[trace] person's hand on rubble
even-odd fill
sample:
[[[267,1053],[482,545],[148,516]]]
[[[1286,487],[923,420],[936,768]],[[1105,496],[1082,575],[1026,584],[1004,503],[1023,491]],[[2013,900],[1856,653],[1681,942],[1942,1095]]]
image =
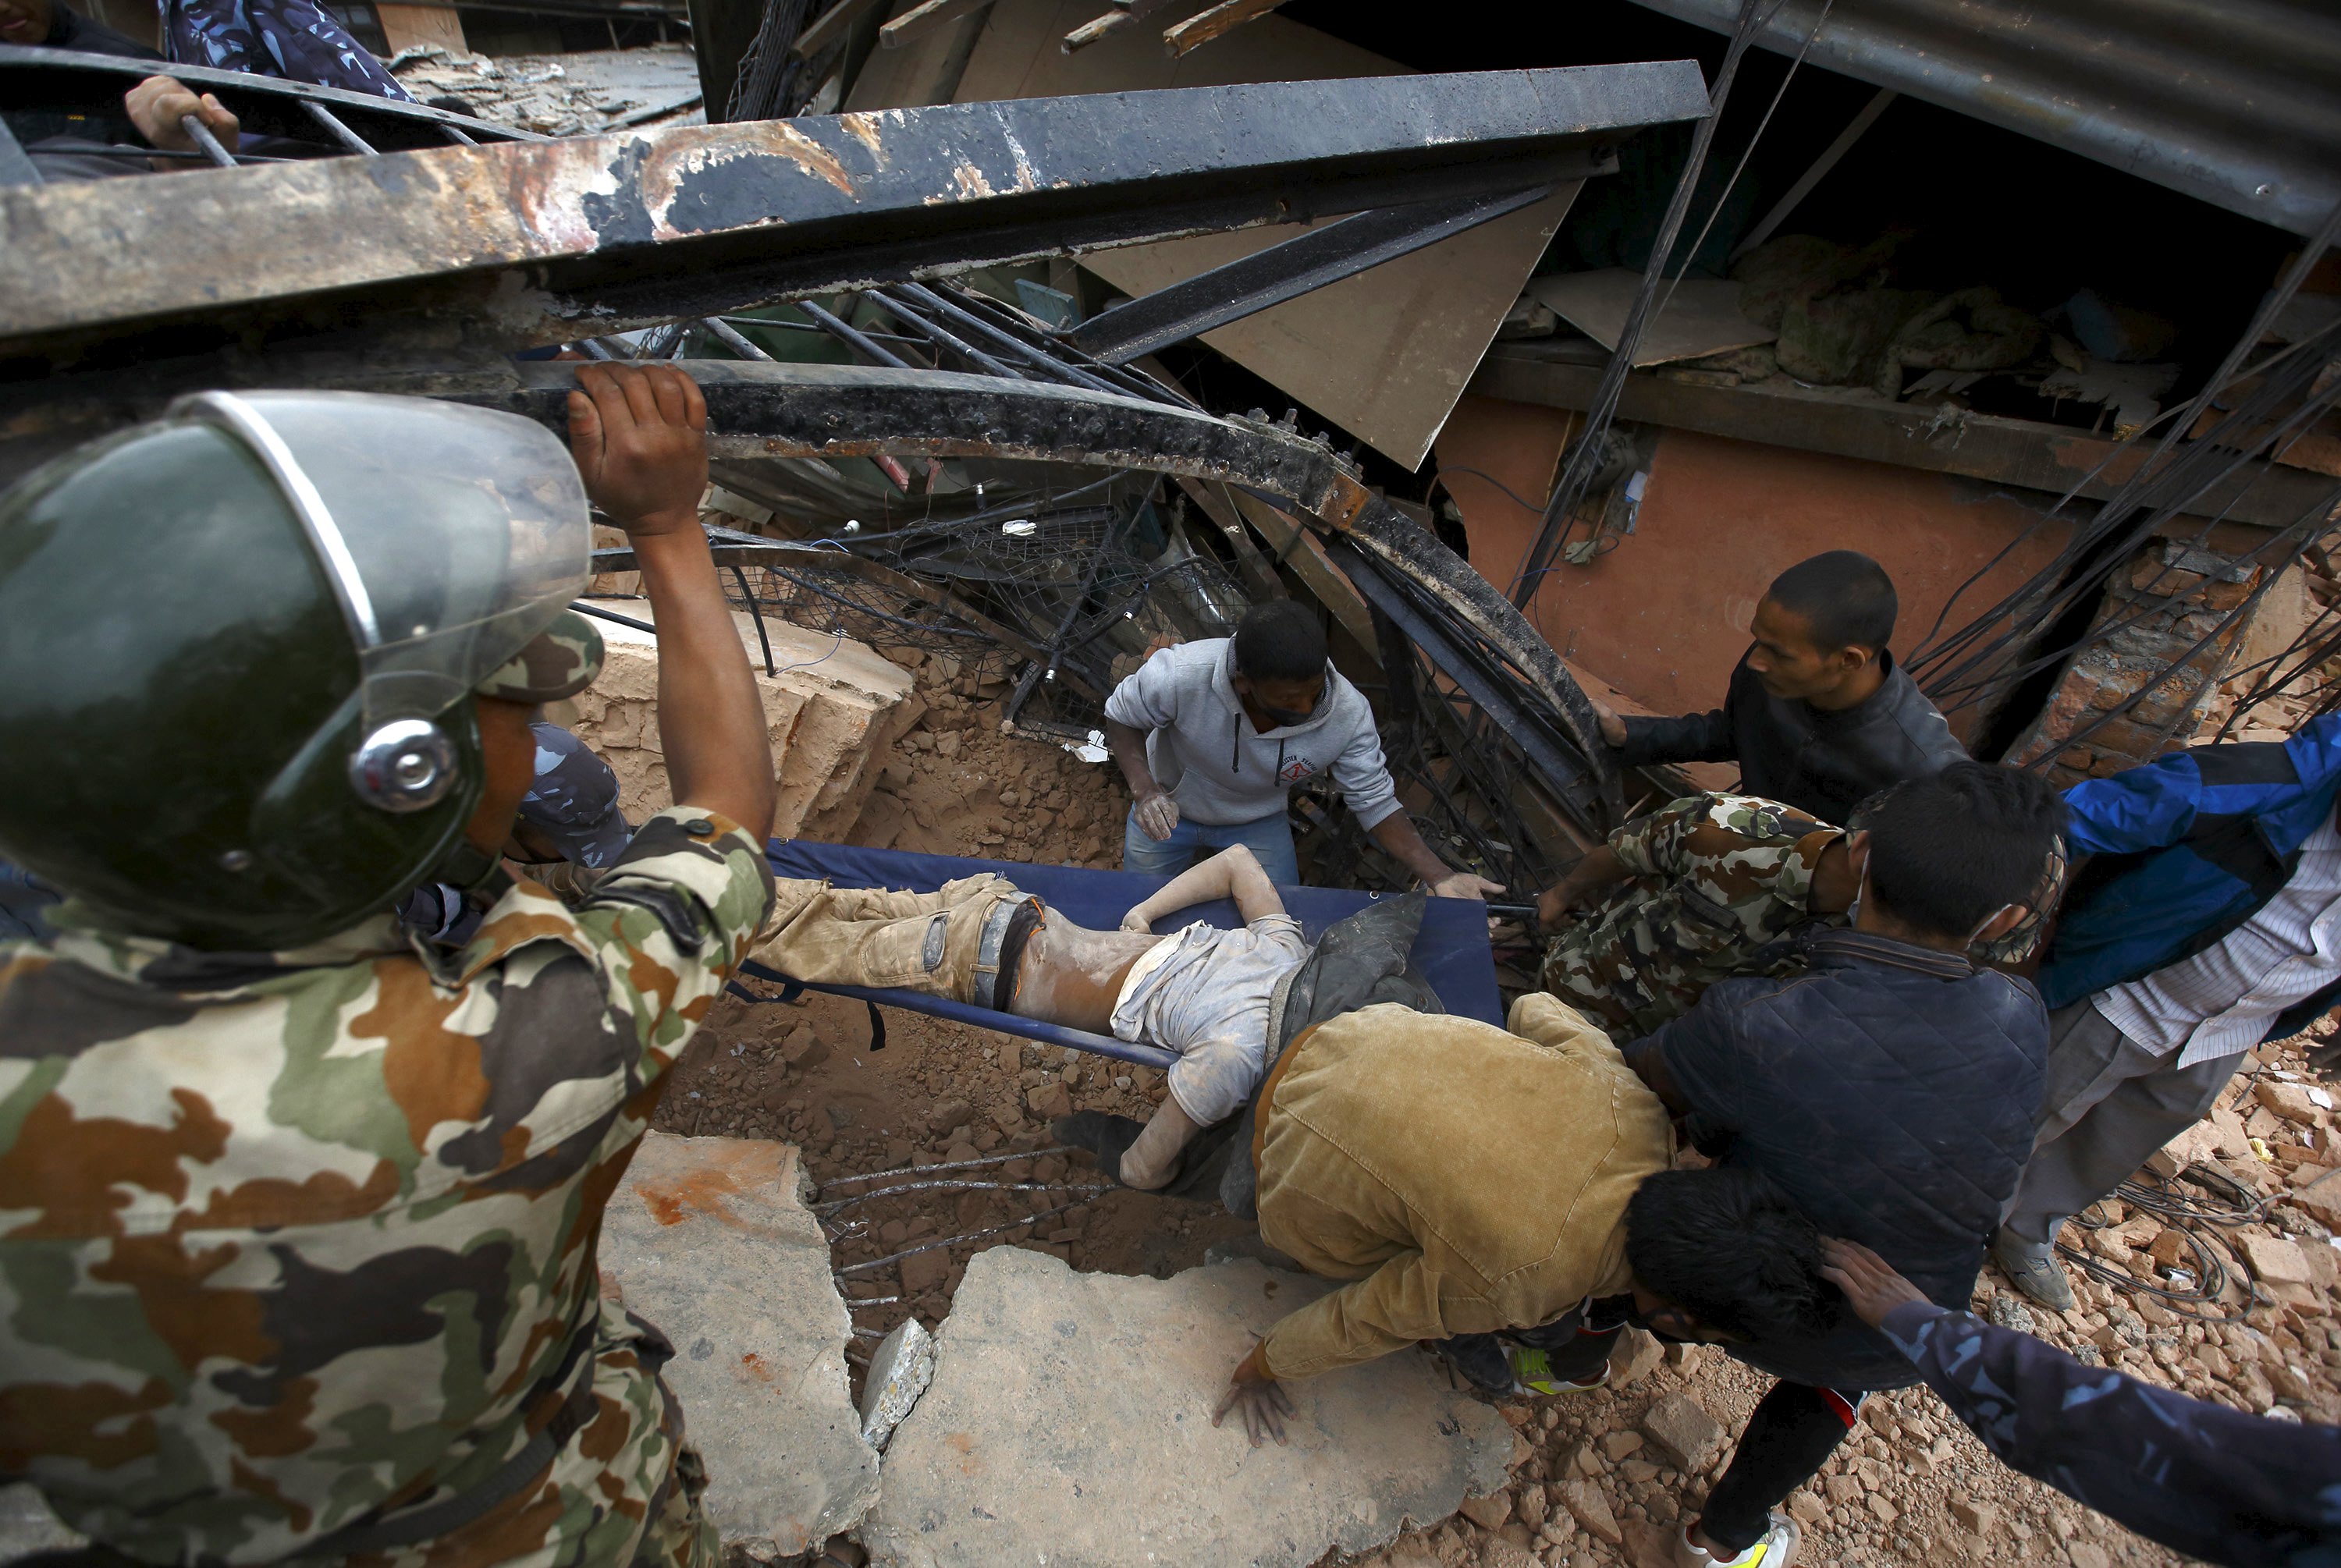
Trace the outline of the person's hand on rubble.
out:
[[[1623,719],[1609,706],[1599,700],[1589,695],[1588,700],[1595,712],[1602,739],[1612,748],[1622,748],[1627,742],[1627,731]]]
[[[1134,808],[1135,819],[1141,829],[1156,841],[1167,841],[1175,830],[1180,820],[1179,808],[1168,794],[1158,788],[1141,796]]]
[[[1857,1315],[1873,1328],[1880,1326],[1887,1316],[1898,1306],[1927,1299],[1916,1286],[1867,1245],[1826,1236],[1820,1240],[1821,1275],[1843,1291]]]
[[[1283,1419],[1297,1416],[1297,1407],[1281,1384],[1267,1370],[1261,1346],[1256,1345],[1232,1374],[1230,1384],[1213,1413],[1211,1424],[1217,1429],[1231,1411],[1240,1413],[1251,1447],[1261,1447],[1264,1436],[1271,1436],[1279,1445],[1288,1445]]]
[[[1437,897],[1461,898],[1477,898],[1483,901],[1491,894],[1503,891],[1505,886],[1468,871],[1456,871],[1436,880],[1430,886],[1430,891]]]
[[[701,390],[675,367],[595,363],[577,371],[578,388],[568,399],[573,452],[590,499],[632,536],[643,537],[699,530],[698,506],[707,486],[706,407]]]
[[[191,114],[232,154],[240,145],[240,125],[237,117],[209,93],[199,95],[172,77],[158,74],[140,82],[125,97],[125,111],[141,135],[151,146],[163,151],[191,153],[199,149],[181,122]]]

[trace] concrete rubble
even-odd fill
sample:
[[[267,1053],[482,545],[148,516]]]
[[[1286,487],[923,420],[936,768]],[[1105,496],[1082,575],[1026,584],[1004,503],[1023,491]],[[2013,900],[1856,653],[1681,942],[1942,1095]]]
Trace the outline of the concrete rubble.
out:
[[[689,1434],[706,1460],[710,1479],[707,1503],[729,1556],[766,1559],[800,1553],[859,1523],[879,1493],[878,1456],[862,1439],[842,1360],[850,1326],[821,1228],[800,1197],[803,1177],[795,1148],[761,1140],[678,1137],[654,1131],[645,1136],[623,1186],[609,1204],[600,1253],[605,1285],[668,1335],[678,1352],[663,1373],[686,1413]]]
[[[925,705],[913,693],[913,676],[860,642],[765,616],[763,625],[778,675],[767,675],[754,622],[744,611],[734,611],[762,697],[780,785],[773,835],[839,839],[860,814],[896,743],[925,713]],[[596,621],[607,649],[604,667],[593,685],[546,716],[565,724],[610,763],[619,780],[621,807],[636,823],[672,802],[656,723],[657,647],[654,634],[609,621]],[[620,612],[645,621],[652,618],[647,602],[624,601]]]
[[[862,1534],[874,1563],[912,1568],[1059,1561],[1091,1566],[1220,1563],[1300,1568],[1335,1548],[1352,1553],[1378,1548],[1408,1525],[1444,1519],[1468,1496],[1501,1489],[1519,1446],[1512,1430],[1492,1409],[1452,1389],[1426,1356],[1405,1355],[1292,1386],[1300,1409],[1288,1446],[1251,1450],[1238,1433],[1211,1427],[1209,1414],[1231,1369],[1265,1328],[1330,1285],[1246,1262],[1189,1270],[1168,1280],[1077,1273],[1055,1258],[1017,1247],[996,1247],[974,1258],[939,1332],[935,1381],[892,1439],[882,1494]]]

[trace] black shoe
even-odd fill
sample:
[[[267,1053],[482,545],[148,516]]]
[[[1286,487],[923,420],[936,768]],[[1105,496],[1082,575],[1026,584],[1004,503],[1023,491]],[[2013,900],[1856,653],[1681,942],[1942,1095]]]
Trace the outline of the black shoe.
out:
[[[1516,1390],[1511,1361],[1497,1337],[1490,1334],[1466,1334],[1438,1342],[1435,1346],[1469,1382],[1487,1394],[1500,1395],[1509,1394]]]
[[[1132,1118],[1091,1111],[1082,1111],[1051,1120],[1051,1134],[1059,1143],[1091,1153],[1104,1175],[1120,1184],[1119,1170],[1122,1156],[1143,1131],[1145,1125]]]

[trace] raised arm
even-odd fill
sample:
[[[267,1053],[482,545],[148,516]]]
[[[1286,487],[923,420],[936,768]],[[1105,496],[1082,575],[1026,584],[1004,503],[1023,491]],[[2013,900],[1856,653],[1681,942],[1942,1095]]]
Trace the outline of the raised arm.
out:
[[[706,485],[705,403],[695,383],[673,368],[596,365],[581,369],[569,404],[573,448],[589,495],[628,534],[657,623],[659,734],[676,803],[702,808],[733,820],[761,841],[771,836],[777,784],[762,703],[740,635],[724,599],[696,508]]]
[[[1121,921],[1122,929],[1138,932],[1151,932],[1154,922],[1169,913],[1220,898],[1232,898],[1245,924],[1286,912],[1273,885],[1249,848],[1236,844],[1182,872],[1129,911]]]

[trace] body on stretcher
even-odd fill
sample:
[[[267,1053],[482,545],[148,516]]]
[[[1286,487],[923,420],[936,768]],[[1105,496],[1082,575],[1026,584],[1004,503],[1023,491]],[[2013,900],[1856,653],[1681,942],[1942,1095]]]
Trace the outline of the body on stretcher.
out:
[[[778,878],[826,879],[837,886],[932,892],[954,879],[993,871],[1080,924],[1111,931],[1123,915],[1170,879],[1161,876],[872,849],[799,839],[768,845],[768,858]],[[734,991],[757,1001],[789,1000],[805,987],[921,1013],[1167,1071],[1177,1057],[1169,1050],[916,991],[800,981],[752,959],[742,965],[742,975],[784,985],[781,997],[763,997],[735,985]],[[1476,900],[1431,898],[1415,948],[1415,961],[1449,1012],[1502,1026],[1503,1010],[1486,930],[1486,908]],[[1340,889],[1299,887],[1278,888],[1289,910],[1312,943],[1327,927],[1374,903],[1381,895]],[[1242,924],[1232,901],[1222,899],[1193,907],[1156,924],[1163,934],[1198,919],[1229,929]]]

